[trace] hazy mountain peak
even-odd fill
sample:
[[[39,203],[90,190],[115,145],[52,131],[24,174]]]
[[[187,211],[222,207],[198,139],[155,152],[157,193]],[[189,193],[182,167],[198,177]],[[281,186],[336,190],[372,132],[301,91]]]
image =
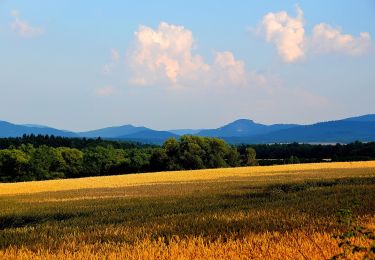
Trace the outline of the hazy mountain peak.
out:
[[[347,121],[355,121],[360,122],[358,121],[365,122],[375,122],[375,114],[369,114],[365,115],[353,117],[347,118],[343,120]]]
[[[233,131],[240,133],[244,133],[245,132],[250,131],[255,128],[253,127],[263,126],[260,124],[258,124],[253,121],[254,120],[246,119],[238,119],[224,126],[219,128],[220,129],[222,130],[225,129]]]
[[[72,132],[57,129],[49,127],[36,126],[28,125],[29,126],[13,124],[5,121],[0,121],[0,137],[18,137],[24,135],[22,134],[47,135],[61,136],[68,137],[77,137],[77,134]]]
[[[253,120],[249,119],[240,119],[236,120],[226,125],[231,125],[246,124],[255,124],[255,122]]]
[[[42,125],[34,124],[24,124],[22,125],[28,127],[43,128],[48,128],[50,127]]]
[[[129,135],[134,134],[138,132],[144,131],[149,129],[145,127],[137,127],[130,124],[125,124],[127,125],[116,126],[103,128],[95,130],[84,132],[78,133],[82,136],[87,137],[96,137],[111,138],[115,138],[121,136]]]

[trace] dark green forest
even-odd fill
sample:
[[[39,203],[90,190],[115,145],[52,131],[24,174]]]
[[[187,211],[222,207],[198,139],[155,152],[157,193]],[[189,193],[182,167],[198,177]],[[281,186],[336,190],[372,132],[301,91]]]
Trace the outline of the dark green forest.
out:
[[[178,139],[170,138],[160,146],[110,140],[78,138],[71,138],[37,135],[26,135],[18,138],[0,138],[0,182],[10,182],[84,177],[160,171],[200,169],[244,166],[331,161],[344,161],[367,160],[375,159],[375,142],[369,143],[363,143],[357,142],[345,145],[338,144],[334,145],[316,145],[292,143],[293,144],[245,145],[233,146],[220,139],[186,135]]]

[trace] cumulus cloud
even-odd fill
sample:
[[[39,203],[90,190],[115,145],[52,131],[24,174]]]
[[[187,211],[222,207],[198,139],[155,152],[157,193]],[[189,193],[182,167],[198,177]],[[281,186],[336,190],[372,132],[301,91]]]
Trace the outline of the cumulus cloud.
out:
[[[44,33],[44,31],[42,28],[33,26],[29,23],[28,22],[21,19],[20,14],[18,10],[12,10],[11,14],[13,18],[11,25],[12,30],[22,37],[29,38],[38,36]]]
[[[311,48],[315,51],[321,53],[332,53],[334,52],[347,54],[352,55],[361,55],[365,53],[370,48],[371,44],[371,35],[367,32],[361,32],[358,38],[356,38],[349,34],[343,34],[340,29],[334,28],[327,24],[321,23],[314,26],[311,41]]]
[[[134,33],[135,39],[135,43],[134,50],[131,51],[129,58],[128,63],[133,73],[133,77],[132,82],[138,85],[147,85],[159,82],[169,82],[176,84],[189,78],[197,76],[204,71],[208,71],[209,67],[204,63],[201,56],[192,54],[193,42],[192,32],[181,26],[170,25],[162,21],[156,31],[146,26],[140,26],[138,31]]]
[[[104,86],[106,87],[98,88],[95,90],[95,95],[102,97],[108,96],[112,96],[110,95],[114,94],[115,90],[112,86]]]
[[[247,80],[247,73],[245,69],[245,62],[235,59],[232,53],[227,51],[228,52],[220,52],[216,53],[215,58],[214,64],[212,65],[212,69],[216,78],[217,83],[223,85],[231,83],[237,85],[245,85]]]
[[[298,7],[296,8],[297,16],[295,17],[291,17],[284,11],[276,13],[269,13],[264,16],[262,20],[261,27],[265,34],[267,41],[273,43],[276,47],[279,54],[285,62],[293,62],[300,59],[304,57],[304,38],[305,32],[303,24],[303,11]]]
[[[247,83],[247,73],[245,69],[244,61],[236,60],[231,52],[219,52],[215,53],[214,62],[208,65],[201,56],[193,53],[194,47],[194,40],[192,32],[182,26],[171,25],[162,21],[156,30],[146,26],[140,26],[137,32],[134,33],[135,39],[134,45],[128,54],[127,63],[132,73],[131,83],[138,85],[167,84],[173,86],[202,85],[206,86],[211,85],[243,85]]]
[[[362,32],[359,37],[355,37],[349,34],[342,33],[340,29],[332,28],[329,24],[321,23],[314,26],[311,36],[306,36],[304,28],[304,23],[303,12],[297,5],[296,10],[297,14],[296,17],[291,17],[284,11],[274,13],[270,12],[264,16],[259,27],[260,32],[263,33],[267,41],[274,44],[279,54],[283,60],[288,63],[295,62],[301,59],[305,56],[314,53],[339,53],[356,56],[362,55],[368,51],[372,44],[371,35],[367,32]]]

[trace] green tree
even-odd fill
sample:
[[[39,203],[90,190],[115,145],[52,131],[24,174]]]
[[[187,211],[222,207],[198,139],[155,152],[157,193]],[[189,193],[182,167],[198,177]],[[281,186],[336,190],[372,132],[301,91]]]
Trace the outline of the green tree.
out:
[[[206,149],[208,157],[206,162],[207,168],[215,168],[228,167],[228,165],[226,161],[226,156],[230,148],[225,142],[224,140],[217,138],[207,138],[207,137],[203,140],[207,143],[207,147]]]
[[[247,149],[246,147],[245,161],[245,165],[250,166],[254,166],[258,165],[258,162],[256,158],[256,152],[254,148],[248,147]]]
[[[62,164],[65,175],[70,178],[79,177],[83,170],[83,152],[77,149],[72,148],[60,147],[61,148],[57,148],[57,153],[59,153],[63,159],[64,163]]]
[[[165,141],[162,147],[165,151],[165,152],[168,157],[167,170],[181,170],[183,169],[179,161],[180,157],[180,146],[178,141],[174,138],[169,138],[169,139]]]
[[[147,150],[143,149],[132,149],[128,157],[130,161],[129,168],[130,172],[144,172],[149,170],[151,153]]]
[[[162,148],[165,152],[167,159],[163,158],[167,170],[197,169],[236,166],[239,164],[239,155],[236,149],[230,146],[222,140],[217,138],[201,137],[197,136],[185,135],[180,138],[178,142],[175,138],[168,139],[163,145]]]
[[[186,135],[180,138],[179,148],[178,161],[179,161],[182,168],[185,169],[189,170],[194,169],[201,169],[205,168],[205,163],[204,165],[203,159],[205,154],[204,147],[204,142],[202,138],[201,137]]]
[[[228,166],[235,167],[240,165],[240,157],[239,153],[236,148],[232,147],[230,147],[230,148],[227,152],[225,158],[226,163],[227,161]]]
[[[152,151],[152,154],[150,158],[150,167],[151,171],[163,171],[168,169],[168,165],[169,159],[165,150],[166,149],[161,148],[157,148]]]
[[[84,174],[88,176],[96,176],[112,174],[117,173],[115,169],[120,168],[122,164],[126,161],[125,156],[125,151],[121,149],[115,149],[111,146],[106,147],[98,146],[96,147],[87,149],[84,151],[83,160],[84,169],[83,170]]]
[[[298,157],[296,156],[292,156],[294,155],[290,156],[288,160],[287,161],[288,164],[296,164],[300,163],[300,161]]]
[[[30,159],[27,154],[19,150],[15,149],[7,149],[3,150],[0,150],[0,181],[20,181],[33,180],[32,176],[28,174],[28,171]]]
[[[64,172],[65,168],[65,162],[61,154],[54,148],[43,145],[39,147],[31,150],[30,151],[30,170],[37,180],[49,179],[60,178],[64,178],[65,176]]]

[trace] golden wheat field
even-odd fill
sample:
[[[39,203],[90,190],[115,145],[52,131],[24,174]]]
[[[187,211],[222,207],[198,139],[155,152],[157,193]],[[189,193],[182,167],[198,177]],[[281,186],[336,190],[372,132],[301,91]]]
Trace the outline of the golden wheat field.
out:
[[[335,256],[339,259],[375,259],[373,255],[375,219],[375,161],[367,162],[307,164],[173,172],[167,172],[33,182],[0,184],[0,259],[329,259]]]

